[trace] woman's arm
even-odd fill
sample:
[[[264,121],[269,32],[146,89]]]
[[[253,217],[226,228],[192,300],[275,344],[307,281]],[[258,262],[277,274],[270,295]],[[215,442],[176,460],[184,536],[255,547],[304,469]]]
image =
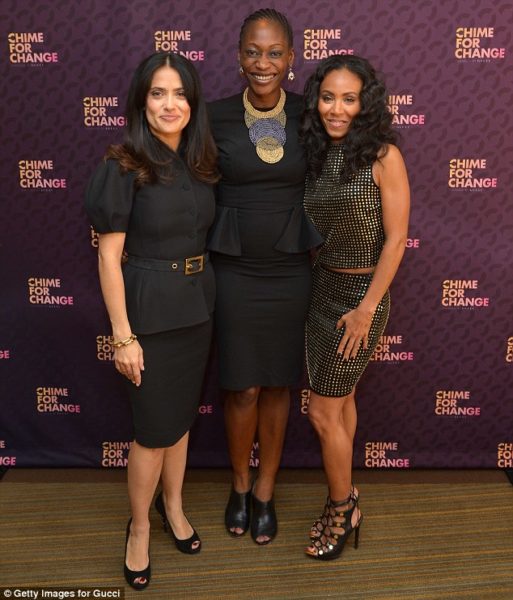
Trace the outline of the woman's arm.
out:
[[[121,260],[126,233],[99,234],[99,249],[98,253],[100,282],[104,300],[112,326],[112,333],[115,341],[128,339],[132,334],[128,319],[126,307],[124,282],[121,267]],[[137,340],[129,344],[113,350],[116,369],[136,385],[139,386],[141,382],[141,372],[144,368],[142,349]]]
[[[386,153],[373,165],[373,176],[381,192],[382,207],[385,242],[373,275],[372,281],[363,299],[357,308],[347,313],[337,322],[337,329],[345,325],[345,333],[339,345],[338,352],[343,354],[344,359],[355,358],[361,343],[366,350],[368,343],[368,335],[375,310],[392,281],[396,273],[404,253],[407,236],[410,200],[409,184],[405,165],[401,154],[397,147],[389,145]]]

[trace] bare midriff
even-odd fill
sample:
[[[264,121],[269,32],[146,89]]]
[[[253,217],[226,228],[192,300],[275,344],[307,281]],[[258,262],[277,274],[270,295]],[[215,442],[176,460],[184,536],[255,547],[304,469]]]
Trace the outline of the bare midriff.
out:
[[[342,273],[355,274],[369,274],[374,272],[375,267],[357,268],[348,269],[332,267],[328,265],[322,264],[325,268],[331,271]]]

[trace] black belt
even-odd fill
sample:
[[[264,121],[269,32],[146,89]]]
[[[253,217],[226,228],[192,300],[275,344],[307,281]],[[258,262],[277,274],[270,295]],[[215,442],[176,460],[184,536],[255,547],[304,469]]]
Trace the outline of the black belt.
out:
[[[182,273],[186,275],[190,275],[202,272],[209,257],[207,252],[206,254],[180,259],[176,259],[166,260],[140,257],[131,255],[128,255],[125,262],[136,267],[151,270]]]

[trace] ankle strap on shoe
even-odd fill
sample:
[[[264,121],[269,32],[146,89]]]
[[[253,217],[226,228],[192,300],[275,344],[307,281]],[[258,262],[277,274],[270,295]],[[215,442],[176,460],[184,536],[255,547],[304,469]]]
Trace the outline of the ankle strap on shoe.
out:
[[[351,493],[350,494],[346,499],[339,501],[337,501],[333,500],[330,496],[330,506],[334,508],[337,508],[345,505],[349,505],[349,508],[356,504],[356,500],[355,496]]]

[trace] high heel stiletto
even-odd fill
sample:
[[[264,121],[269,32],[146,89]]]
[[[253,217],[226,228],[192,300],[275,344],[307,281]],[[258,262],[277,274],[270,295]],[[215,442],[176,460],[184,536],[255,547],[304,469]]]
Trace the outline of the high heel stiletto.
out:
[[[322,534],[324,530],[327,525],[330,506],[330,497],[328,494],[326,501],[322,514],[316,519],[312,525],[310,532],[310,539],[315,540],[319,538]],[[351,496],[358,506],[359,492],[355,488],[353,484],[351,484],[350,496]]]
[[[352,516],[358,505],[355,496],[351,495],[347,498],[339,502],[335,502],[329,498],[329,510],[327,516],[327,523],[320,537],[311,540],[311,544],[304,552],[312,558],[320,560],[331,560],[336,558],[342,553],[345,543],[354,530],[355,534],[354,546],[357,550],[359,543],[359,532],[363,517],[360,512],[358,520],[353,527],[352,522]]]
[[[160,492],[155,501],[155,507],[157,511],[161,515],[163,524],[164,531],[169,532],[174,542],[177,549],[181,552],[187,554],[196,554],[200,552],[201,548],[201,541],[195,529],[193,527],[193,533],[188,539],[181,539],[177,538],[167,517],[162,492]],[[197,546],[193,547],[196,542],[200,542]]]
[[[239,493],[232,487],[225,511],[225,527],[229,534],[235,537],[239,537],[245,534],[249,527],[250,523],[250,510],[251,490],[249,490],[245,493]],[[234,529],[241,529],[242,533],[239,533],[231,530]]]
[[[132,520],[131,517],[127,524],[126,535],[125,549],[124,572],[124,576],[127,583],[135,590],[143,590],[149,585],[151,576],[151,569],[150,562],[149,560],[148,565],[145,569],[138,571],[134,571],[128,568],[126,564],[126,558],[128,541],[130,536],[130,528]]]
[[[252,491],[251,496],[252,507],[251,520],[251,538],[259,545],[265,545],[271,542],[277,534],[277,520],[273,497],[268,501],[260,501]],[[257,537],[265,536],[269,539],[262,541],[257,541]]]

